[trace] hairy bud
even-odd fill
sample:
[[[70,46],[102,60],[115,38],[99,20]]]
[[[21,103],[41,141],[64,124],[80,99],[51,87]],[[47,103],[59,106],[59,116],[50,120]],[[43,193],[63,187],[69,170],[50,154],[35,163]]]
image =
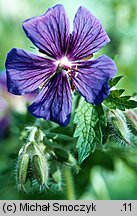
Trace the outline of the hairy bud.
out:
[[[126,113],[125,114],[129,123],[129,125],[132,131],[136,136],[137,134],[137,113],[135,111],[128,110],[124,112]]]
[[[29,155],[25,153],[24,155],[24,153],[20,155],[19,156],[17,164],[17,181],[18,189],[19,191],[24,190],[24,186],[27,180],[27,176],[29,165]]]
[[[33,155],[32,160],[32,170],[33,176],[35,179],[40,185],[40,186],[44,187],[47,186],[48,178],[48,164],[46,159],[44,155],[39,154],[37,155]]]
[[[17,183],[19,190],[23,190],[25,189],[25,185],[27,182],[28,179],[32,185],[33,181],[34,182],[38,184],[42,190],[46,186],[47,188],[48,176],[48,165],[47,158],[45,150],[46,147],[45,146],[43,143],[44,134],[43,133],[38,127],[28,127],[27,129],[29,133],[28,134],[28,143],[26,144],[20,149],[19,154],[17,168]]]
[[[130,129],[128,127],[126,119],[124,115],[121,111],[117,110],[112,110],[108,113],[108,117],[109,119],[111,136],[115,139],[115,141],[121,144],[126,144],[130,145],[131,143],[130,139],[131,135]]]

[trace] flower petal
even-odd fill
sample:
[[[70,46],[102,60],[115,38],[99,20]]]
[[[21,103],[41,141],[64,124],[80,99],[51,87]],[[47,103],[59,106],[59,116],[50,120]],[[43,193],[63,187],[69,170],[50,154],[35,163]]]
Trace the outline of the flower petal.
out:
[[[69,37],[70,32],[69,25],[69,21],[67,17],[66,12],[63,5],[57,5],[54,7],[49,9],[44,15],[36,17],[26,20],[23,24],[23,28],[28,38],[43,52],[52,57],[56,59],[60,59],[65,54]]]
[[[85,8],[84,7],[80,7],[77,12],[74,19],[74,29],[72,33],[72,37],[71,39],[69,51],[67,56],[72,60],[78,60],[86,57],[91,55],[107,44],[110,40],[109,38],[102,27],[102,26],[99,20]]]
[[[106,56],[102,55],[102,56],[94,60],[90,61],[82,61],[77,64],[78,71],[77,72],[73,71],[71,75],[73,84],[83,97],[90,103],[97,104],[95,105],[102,103],[105,98],[109,95],[109,88],[108,81],[114,76],[117,71],[117,68],[113,60]]]
[[[62,126],[66,126],[68,123],[70,119],[70,115],[72,106],[72,99],[70,86],[66,75],[65,72],[60,72],[62,73],[56,74],[54,76],[51,80],[50,79],[46,85],[45,85],[33,104],[30,106],[29,107],[29,111],[35,116],[39,118],[44,118],[44,119],[53,121],[61,125]]]
[[[27,93],[32,92],[36,89],[52,75],[55,71],[57,66],[56,65],[54,61],[31,53],[20,49],[16,49],[14,48],[8,53],[6,63],[7,81],[8,91],[16,95],[19,95]]]

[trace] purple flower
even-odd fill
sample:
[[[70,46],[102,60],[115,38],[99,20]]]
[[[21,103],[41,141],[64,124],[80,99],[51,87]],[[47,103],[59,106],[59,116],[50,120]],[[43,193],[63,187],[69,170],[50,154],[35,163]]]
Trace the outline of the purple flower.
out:
[[[94,60],[89,60],[93,55],[96,52],[110,41],[99,20],[84,7],[80,7],[75,15],[72,34],[70,32],[69,21],[63,5],[57,5],[54,7],[49,9],[44,15],[26,20],[23,24],[23,28],[27,36],[44,56],[36,55],[21,49],[12,49],[8,54],[6,62],[7,82],[9,92],[18,95],[26,94],[33,91],[39,87],[41,90],[33,104],[29,106],[29,110],[34,116],[48,120],[54,121],[63,126],[67,125],[70,119],[70,115],[72,107],[72,99],[71,90],[76,89],[88,102],[96,105],[101,103],[109,95],[109,88],[108,81],[115,75],[117,68],[114,62],[108,57],[104,55]]]

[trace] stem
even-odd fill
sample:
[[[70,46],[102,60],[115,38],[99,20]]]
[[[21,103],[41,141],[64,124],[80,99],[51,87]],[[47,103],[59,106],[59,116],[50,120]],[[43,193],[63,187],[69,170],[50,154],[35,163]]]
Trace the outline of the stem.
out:
[[[35,135],[37,131],[37,128],[36,127],[32,127],[31,131],[30,129],[29,137],[28,138],[30,142],[35,142]]]
[[[66,188],[66,192],[67,200],[75,200],[76,198],[75,199],[75,194],[74,183],[72,173],[70,168],[66,167],[65,170],[65,174]]]

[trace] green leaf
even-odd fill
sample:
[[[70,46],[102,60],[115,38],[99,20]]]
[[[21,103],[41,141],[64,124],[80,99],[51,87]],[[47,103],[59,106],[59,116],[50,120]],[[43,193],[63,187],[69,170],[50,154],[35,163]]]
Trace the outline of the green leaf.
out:
[[[107,133],[107,110],[104,111],[104,106],[103,108],[102,104],[99,105],[95,107],[95,108],[97,112],[98,116],[98,119],[97,124],[96,124],[94,129],[95,133],[95,137],[94,141],[96,146],[100,148],[101,147],[102,149],[102,144],[106,141]]]
[[[95,150],[95,142],[94,144],[95,133],[94,128],[98,120],[98,116],[96,110],[94,106],[85,101],[81,104],[80,104],[76,111],[74,121],[77,125],[74,133],[74,137],[78,137],[77,143],[78,155],[78,162],[81,163],[89,156],[89,154]]]
[[[109,81],[110,88],[111,88],[117,84],[123,77],[124,76],[118,76],[113,79]]]
[[[126,90],[122,89],[118,89],[120,90],[117,89],[115,90],[113,90],[109,93],[113,96],[111,97],[117,97],[121,96],[124,92]]]
[[[96,112],[97,110],[98,117],[100,124],[104,124],[102,125],[107,126],[107,119],[106,114],[108,113],[104,112],[104,110],[102,104],[95,106]]]
[[[111,90],[110,94],[104,102],[104,103],[107,107],[112,109],[116,109],[116,108],[121,110],[124,111],[126,109],[136,108],[137,106],[137,101],[131,99],[130,100],[131,96],[121,96],[122,92],[123,94],[123,89],[118,90],[112,91]]]
[[[95,145],[101,146],[101,145],[103,142],[103,136],[101,126],[99,122],[100,121],[98,121],[94,129],[95,133],[95,136],[94,141]]]

